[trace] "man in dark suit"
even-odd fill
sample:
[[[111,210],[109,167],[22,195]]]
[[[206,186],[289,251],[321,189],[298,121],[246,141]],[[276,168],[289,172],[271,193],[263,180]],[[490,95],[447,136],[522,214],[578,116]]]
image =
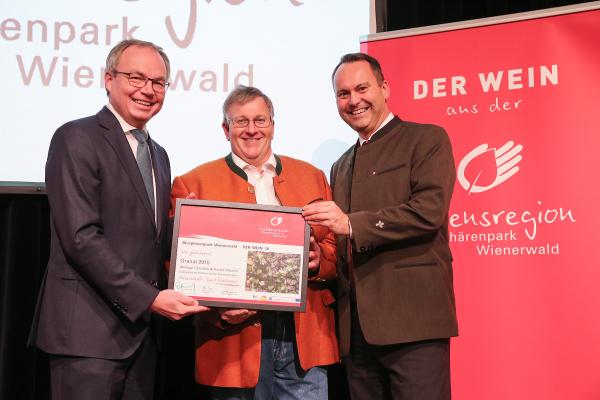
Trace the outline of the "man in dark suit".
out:
[[[458,334],[452,279],[452,258],[448,243],[448,211],[455,178],[455,168],[449,139],[443,128],[402,121],[390,112],[387,103],[390,91],[378,61],[364,53],[344,55],[332,74],[339,114],[359,135],[358,141],[332,167],[331,180],[334,202],[321,202],[304,207],[304,214],[311,225],[324,225],[338,235],[338,292],[340,348],[346,367],[352,399],[385,399],[438,400],[451,398],[449,338]]]
[[[108,55],[105,76],[108,104],[96,115],[66,123],[57,130],[51,141],[46,166],[46,183],[51,212],[51,253],[34,318],[30,342],[50,354],[51,390],[53,399],[151,399],[153,394],[157,342],[154,312],[174,320],[204,310],[194,299],[170,290],[161,290],[165,281],[164,266],[170,242],[168,224],[170,185],[170,164],[165,150],[147,136],[146,123],[162,108],[169,77],[169,60],[161,48],[149,42],[126,40],[116,45]]]

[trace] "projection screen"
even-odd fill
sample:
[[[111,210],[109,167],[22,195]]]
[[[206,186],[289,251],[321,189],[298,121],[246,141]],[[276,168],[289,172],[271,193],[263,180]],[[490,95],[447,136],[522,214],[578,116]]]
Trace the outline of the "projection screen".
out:
[[[172,85],[168,92],[163,109],[148,125],[150,133],[170,154],[173,176],[184,173],[199,164],[226,155],[230,150],[221,128],[223,100],[237,83],[257,86],[273,99],[275,107],[275,128],[274,151],[311,162],[328,173],[330,165],[355,139],[355,134],[338,118],[330,78],[331,71],[343,53],[359,51],[359,36],[369,32],[369,0],[193,0],[170,2],[151,0],[108,0],[100,2],[66,0],[44,1],[4,1],[0,21],[0,49],[4,59],[0,64],[4,93],[1,100],[2,120],[0,139],[0,182],[43,182],[47,148],[53,132],[66,121],[94,114],[107,102],[103,81],[105,58],[111,48],[122,39],[133,37],[154,42],[164,47],[172,62]]]

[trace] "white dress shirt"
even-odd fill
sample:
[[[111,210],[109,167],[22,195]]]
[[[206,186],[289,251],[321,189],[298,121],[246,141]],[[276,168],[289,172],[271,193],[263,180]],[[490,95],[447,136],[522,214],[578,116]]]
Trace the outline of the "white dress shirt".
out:
[[[370,140],[375,133],[376,133],[383,127],[392,120],[394,116],[393,113],[390,112],[386,118],[380,125],[368,138],[364,139],[359,135],[359,144],[362,146],[365,141]]]
[[[232,152],[232,158],[235,164],[243,170],[247,174],[249,183],[254,186],[256,199],[257,204],[272,205],[281,205],[275,193],[273,179],[276,175],[276,162],[273,152],[262,166],[262,172],[258,170],[255,166],[249,164]]]

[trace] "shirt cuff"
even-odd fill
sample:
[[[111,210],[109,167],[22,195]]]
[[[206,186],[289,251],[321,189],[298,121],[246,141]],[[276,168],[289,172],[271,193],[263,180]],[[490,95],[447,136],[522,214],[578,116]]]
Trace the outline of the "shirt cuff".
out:
[[[350,239],[353,239],[353,235],[351,223],[349,217],[348,219],[348,223],[349,233],[348,235]]]

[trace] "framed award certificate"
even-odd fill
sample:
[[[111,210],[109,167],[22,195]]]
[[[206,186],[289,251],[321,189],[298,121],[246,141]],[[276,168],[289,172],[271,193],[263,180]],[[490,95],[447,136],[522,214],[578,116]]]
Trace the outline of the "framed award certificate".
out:
[[[183,199],[178,199],[176,205],[169,280],[169,288],[195,298],[202,305],[219,307],[293,311],[305,311],[310,229],[301,215],[301,208]]]

